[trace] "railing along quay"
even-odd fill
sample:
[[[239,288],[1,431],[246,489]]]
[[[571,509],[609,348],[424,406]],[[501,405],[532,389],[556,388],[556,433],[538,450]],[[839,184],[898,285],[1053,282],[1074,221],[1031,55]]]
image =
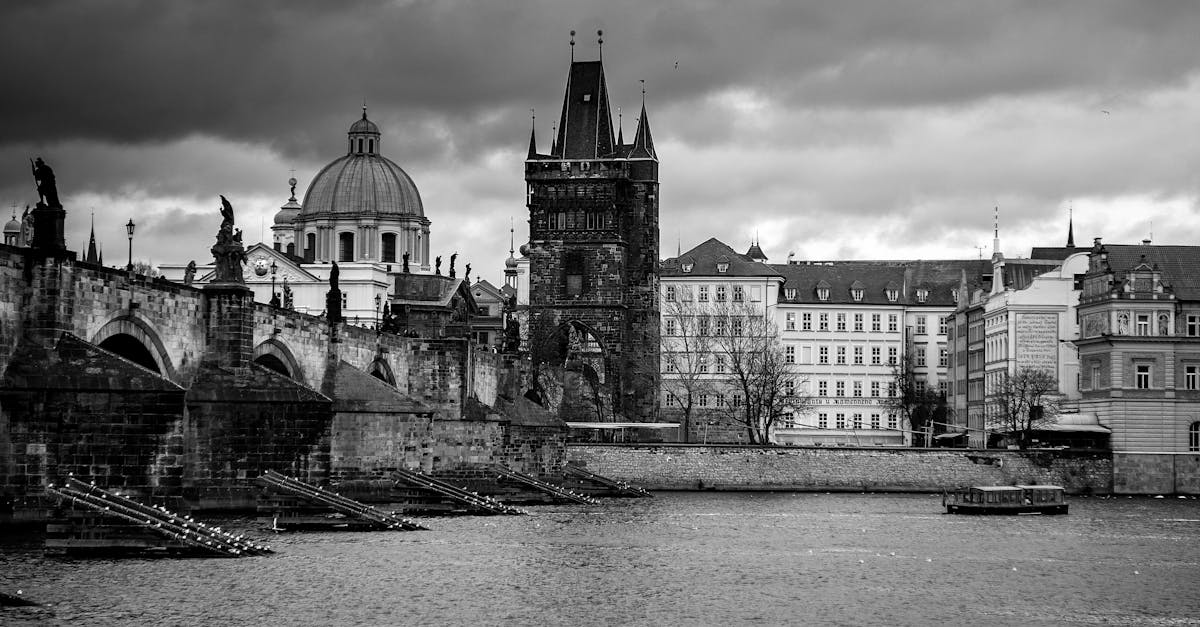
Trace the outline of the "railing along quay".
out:
[[[404,470],[396,470],[392,474],[393,479],[398,483],[417,488],[440,496],[465,507],[471,512],[476,513],[494,515],[520,515],[528,513],[521,509],[503,503],[493,498],[463,489],[459,487],[416,471]]]
[[[257,479],[271,489],[335,511],[346,516],[367,522],[371,527],[391,530],[426,530],[427,528],[411,520],[387,513],[365,504],[273,471],[268,470]]]
[[[140,529],[147,530],[199,553],[231,557],[268,554],[272,552],[269,546],[246,540],[244,535],[236,535],[168,510],[164,507],[150,506],[69,476],[64,485],[49,484],[46,488],[47,492],[104,517],[123,520]],[[78,549],[161,548],[171,550],[179,547],[152,547],[142,540],[123,538],[59,538],[47,537],[46,550],[67,552]]]

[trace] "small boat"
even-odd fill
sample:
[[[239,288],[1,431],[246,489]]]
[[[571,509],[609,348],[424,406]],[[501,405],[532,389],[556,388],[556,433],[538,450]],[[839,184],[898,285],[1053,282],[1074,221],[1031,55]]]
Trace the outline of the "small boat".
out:
[[[977,486],[943,493],[943,504],[948,514],[1002,515],[1068,514],[1068,506],[1065,501],[1065,489],[1059,486],[1049,485],[1017,485],[1015,486]]]

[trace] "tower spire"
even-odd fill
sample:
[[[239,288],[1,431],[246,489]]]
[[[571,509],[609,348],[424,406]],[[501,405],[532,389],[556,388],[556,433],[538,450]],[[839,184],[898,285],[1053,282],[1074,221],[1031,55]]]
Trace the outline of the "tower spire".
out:
[[[86,257],[84,260],[90,263],[99,263],[99,257],[97,251],[96,241],[94,231],[94,210],[91,214],[91,229]]]
[[[992,259],[995,261],[1003,256],[1000,250],[1000,241],[998,231],[999,218],[998,217],[998,206],[994,206],[994,227],[993,250]]]
[[[574,63],[575,59],[574,55],[575,47],[575,37],[576,31],[571,29],[570,34],[570,47],[571,53],[570,51],[571,62]]]
[[[619,147],[624,145],[623,136],[623,116],[621,107],[618,107],[618,127],[619,129],[618,133],[617,146]]]
[[[1067,240],[1066,246],[1069,248],[1073,248],[1075,247],[1073,231],[1073,202],[1069,209],[1069,224]]]
[[[603,59],[603,30],[597,30],[597,36],[599,55],[599,59],[602,63]]]
[[[531,108],[531,132],[529,145],[527,159],[534,159],[537,157],[536,142],[536,119],[535,110]]]

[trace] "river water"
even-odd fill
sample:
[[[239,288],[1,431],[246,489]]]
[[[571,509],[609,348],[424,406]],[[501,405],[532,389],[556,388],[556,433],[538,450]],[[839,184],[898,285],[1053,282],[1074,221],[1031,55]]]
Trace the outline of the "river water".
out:
[[[6,529],[0,542],[0,589],[50,604],[36,609],[0,608],[0,624],[129,625],[728,625],[732,624],[947,625],[1200,625],[1200,501],[1192,499],[1073,498],[1069,516],[979,517],[943,515],[939,496],[790,493],[657,493],[654,499],[606,499],[598,506],[532,506],[530,516],[425,518],[432,531],[263,534],[249,521],[223,521],[228,529],[243,526],[270,540],[276,555],[237,559],[63,560],[42,557],[38,536]]]

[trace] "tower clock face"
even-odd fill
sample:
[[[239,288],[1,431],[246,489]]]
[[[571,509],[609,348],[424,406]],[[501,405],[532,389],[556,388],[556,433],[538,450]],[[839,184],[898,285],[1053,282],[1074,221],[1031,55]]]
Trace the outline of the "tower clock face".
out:
[[[265,276],[269,271],[269,265],[267,259],[259,256],[253,263],[254,273],[258,276]]]

